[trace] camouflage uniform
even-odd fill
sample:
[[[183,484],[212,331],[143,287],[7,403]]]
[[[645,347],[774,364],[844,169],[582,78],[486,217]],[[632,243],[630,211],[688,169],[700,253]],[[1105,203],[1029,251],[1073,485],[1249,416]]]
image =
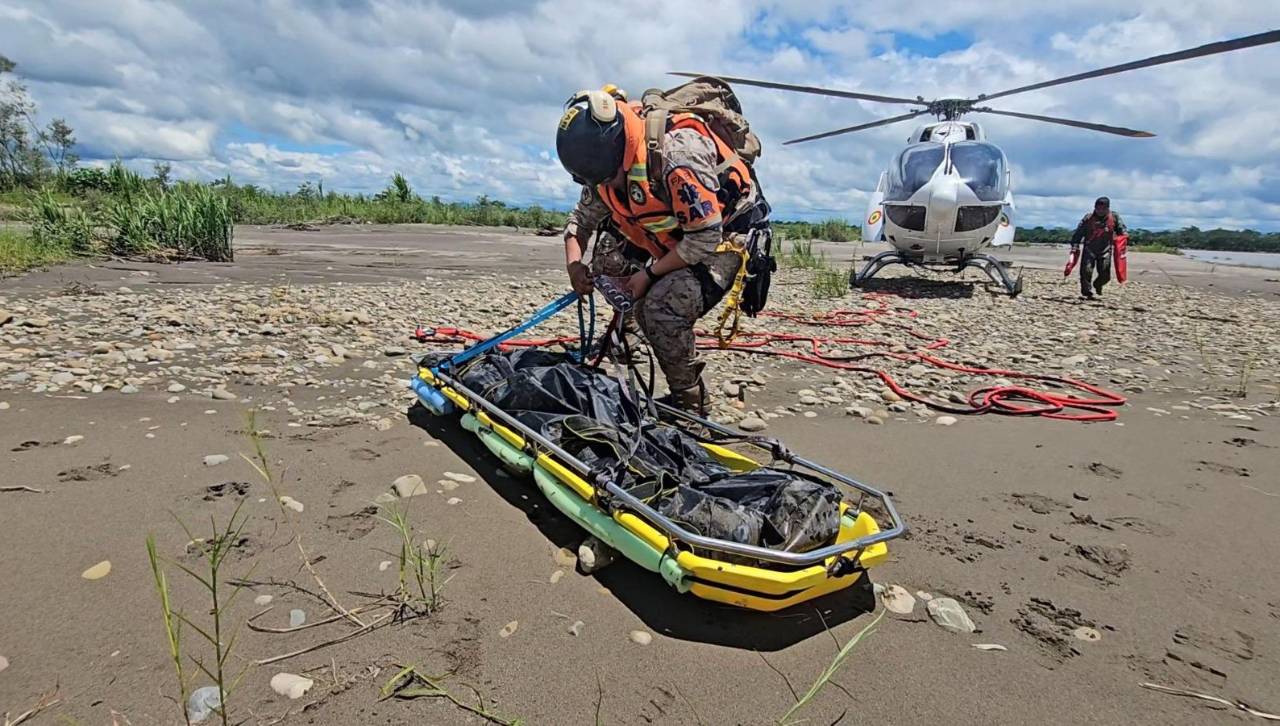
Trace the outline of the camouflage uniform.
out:
[[[705,364],[698,362],[693,328],[697,320],[708,312],[732,285],[742,261],[737,252],[714,252],[722,240],[736,236],[724,230],[724,226],[755,203],[759,193],[753,184],[750,193],[732,208],[724,210],[722,223],[685,233],[674,250],[689,266],[666,275],[653,284],[637,306],[635,316],[673,392],[692,389],[698,385]],[[719,188],[716,172],[717,156],[714,142],[692,129],[677,129],[666,134],[661,162],[667,170],[682,166],[690,169],[707,189],[713,192]],[[642,263],[624,255],[625,243],[607,234],[598,237],[589,266],[592,275],[627,276],[642,269]],[[565,236],[587,237],[611,212],[592,188],[584,186],[582,196],[570,215]]]

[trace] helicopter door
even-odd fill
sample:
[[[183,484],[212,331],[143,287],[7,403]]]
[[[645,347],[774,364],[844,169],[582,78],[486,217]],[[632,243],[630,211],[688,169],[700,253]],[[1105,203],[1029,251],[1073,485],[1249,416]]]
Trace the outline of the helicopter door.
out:
[[[883,204],[886,181],[886,173],[882,171],[876,190],[871,196],[862,225],[862,241],[881,241],[883,229]]]

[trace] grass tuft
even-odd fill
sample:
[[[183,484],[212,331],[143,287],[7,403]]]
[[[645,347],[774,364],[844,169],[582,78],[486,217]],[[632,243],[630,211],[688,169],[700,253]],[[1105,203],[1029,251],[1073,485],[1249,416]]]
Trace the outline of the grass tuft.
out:
[[[400,507],[382,507],[383,514],[377,518],[392,527],[399,536],[399,549],[393,556],[397,557],[399,581],[395,598],[399,607],[398,619],[431,614],[439,609],[442,603],[441,593],[450,578],[445,577],[443,571],[447,558],[447,549],[434,541],[421,541],[404,508]]]
[[[880,614],[841,647],[831,662],[818,677],[810,687],[784,715],[777,721],[782,726],[791,726],[802,722],[794,719],[795,714],[815,699],[839,671],[852,654],[857,645],[865,638],[872,634],[876,625],[881,621],[887,611],[882,609]]]
[[[816,273],[811,283],[811,290],[816,299],[828,299],[841,298],[849,292],[849,272],[830,269],[820,269]]]
[[[827,265],[825,254],[820,251],[815,255],[812,242],[796,240],[792,242],[791,252],[784,257],[784,262],[787,266],[798,269],[825,269]]]

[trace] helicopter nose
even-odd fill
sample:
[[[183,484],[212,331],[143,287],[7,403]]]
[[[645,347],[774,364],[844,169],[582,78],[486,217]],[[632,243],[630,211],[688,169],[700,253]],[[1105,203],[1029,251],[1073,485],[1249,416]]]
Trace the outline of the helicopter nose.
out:
[[[949,176],[942,176],[933,180],[930,186],[930,194],[928,203],[927,224],[927,231],[930,237],[937,239],[950,235],[955,228],[956,217],[958,208],[959,188],[963,181],[957,178]]]

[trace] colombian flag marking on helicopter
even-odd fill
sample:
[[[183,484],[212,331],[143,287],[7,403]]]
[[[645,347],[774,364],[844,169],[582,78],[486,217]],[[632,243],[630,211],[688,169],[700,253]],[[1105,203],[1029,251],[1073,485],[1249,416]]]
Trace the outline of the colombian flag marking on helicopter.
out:
[[[868,224],[873,225],[879,222],[882,216],[881,210],[877,209],[872,212],[868,218]]]
[[[1009,220],[1007,214],[1002,213],[1000,217],[1000,226],[1005,227],[1009,226]]]

